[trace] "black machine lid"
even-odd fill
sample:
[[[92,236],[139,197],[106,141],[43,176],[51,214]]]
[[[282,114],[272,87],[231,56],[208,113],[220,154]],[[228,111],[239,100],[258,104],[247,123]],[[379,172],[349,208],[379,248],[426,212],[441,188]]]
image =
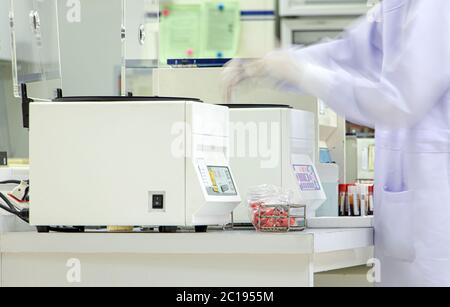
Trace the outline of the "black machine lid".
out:
[[[231,109],[247,109],[266,108],[278,108],[289,109],[293,109],[293,107],[288,105],[267,104],[222,104],[222,106],[225,106]]]
[[[70,97],[62,97],[53,99],[54,102],[114,102],[137,101],[161,102],[174,101],[188,101],[203,102],[199,99],[195,98],[169,97],[159,97],[155,96],[151,97],[139,96],[72,96]]]

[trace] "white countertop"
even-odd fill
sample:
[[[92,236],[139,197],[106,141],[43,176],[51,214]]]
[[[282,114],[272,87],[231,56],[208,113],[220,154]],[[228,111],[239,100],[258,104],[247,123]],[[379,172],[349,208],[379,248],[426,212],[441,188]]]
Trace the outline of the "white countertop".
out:
[[[112,253],[125,254],[315,254],[363,248],[373,246],[373,241],[374,232],[372,228],[356,228],[354,229],[311,229],[304,232],[280,233],[258,233],[254,231],[213,231],[206,233],[178,233],[172,234],[150,233],[134,233],[128,234],[106,233],[79,233],[75,234],[57,233],[39,234],[35,232],[21,233],[12,233],[0,234],[0,253],[70,253],[93,254],[108,254]]]

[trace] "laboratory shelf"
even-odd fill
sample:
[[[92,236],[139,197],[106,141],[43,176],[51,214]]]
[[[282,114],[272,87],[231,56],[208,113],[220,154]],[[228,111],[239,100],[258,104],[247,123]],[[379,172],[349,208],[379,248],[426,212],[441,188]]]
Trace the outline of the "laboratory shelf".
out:
[[[0,252],[5,253],[68,253],[72,252],[83,253],[131,253],[144,254],[148,253],[161,254],[255,254],[307,254],[351,249],[365,247],[373,245],[373,228],[363,229],[312,229],[302,232],[280,233],[258,233],[254,231],[214,231],[203,234],[191,233],[162,234],[158,233],[60,233],[39,234],[34,232],[10,233],[0,235]]]
[[[6,233],[0,235],[0,286],[164,286],[183,287],[187,286],[240,287],[313,286],[315,273],[364,265],[373,257],[373,236],[374,232],[372,228],[352,229],[311,229],[303,232],[283,233],[258,233],[254,231],[213,231],[203,234],[188,232],[171,234],[149,233],[55,233],[39,234],[34,232],[22,233]]]

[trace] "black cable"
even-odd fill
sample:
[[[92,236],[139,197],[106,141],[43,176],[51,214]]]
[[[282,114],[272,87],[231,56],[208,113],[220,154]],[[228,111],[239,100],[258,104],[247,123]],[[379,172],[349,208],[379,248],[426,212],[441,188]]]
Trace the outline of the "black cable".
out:
[[[1,181],[0,184],[1,185],[6,185],[13,184],[20,185],[21,183],[21,181],[13,180],[9,180],[5,181]]]
[[[29,224],[29,215],[28,211],[25,210],[21,212],[15,211],[10,210],[9,208],[0,203],[0,209],[2,209],[7,212],[16,216],[23,221]]]
[[[16,216],[25,222],[29,224],[29,210],[25,209],[26,210],[18,211],[17,209],[9,200],[4,194],[0,192],[0,199],[4,202],[5,202],[7,206],[4,206],[1,202],[0,205],[0,209],[2,209],[9,213],[14,215]],[[49,227],[49,230],[53,232],[70,233],[78,233],[83,232],[83,230],[79,228],[75,227]],[[0,186],[2,184],[18,184],[22,183],[19,181],[3,181],[5,182],[0,182]]]
[[[5,206],[1,203],[0,204],[0,209],[2,209],[7,212],[15,215],[17,214],[17,212],[13,212],[10,208]]]
[[[0,197],[4,202],[13,212],[18,213],[19,211],[18,212],[15,206],[14,206],[4,194],[0,192]]]
[[[0,208],[10,213],[11,214],[15,215],[22,220],[27,223],[29,223],[29,211],[25,209],[25,210],[20,211],[16,209],[16,208],[3,193],[0,192],[0,199],[4,201],[7,205],[9,207],[7,207],[0,203]]]
[[[16,215],[19,219],[20,219],[28,224],[30,224],[29,211],[29,209],[25,209],[21,211]]]
[[[25,222],[29,224],[29,210],[26,209],[21,211],[18,211],[6,197],[0,191],[0,198],[11,208],[9,208],[1,203],[0,204],[0,209],[2,209],[11,214],[12,214],[16,216]],[[49,227],[49,230],[53,232],[70,233],[78,233],[83,232],[80,228],[74,227]]]
[[[28,210],[25,210],[20,212],[16,210],[14,210],[14,211],[10,209],[6,206],[4,206],[1,202],[0,204],[0,209],[2,209],[7,212],[16,216],[20,219],[29,224],[29,214]]]

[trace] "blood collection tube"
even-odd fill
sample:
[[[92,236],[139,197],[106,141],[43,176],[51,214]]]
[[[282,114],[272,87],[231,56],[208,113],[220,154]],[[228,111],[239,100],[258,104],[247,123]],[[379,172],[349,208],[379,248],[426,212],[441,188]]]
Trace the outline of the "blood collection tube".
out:
[[[340,184],[339,187],[339,215],[341,216],[345,216],[346,214],[347,201],[348,185],[346,184]]]
[[[348,186],[348,194],[347,201],[348,199],[347,210],[347,215],[350,216],[360,216],[358,190],[358,188],[356,184],[352,184]]]
[[[368,215],[374,215],[374,185],[370,185],[368,189],[369,193],[368,194],[369,203],[368,208]]]
[[[354,184],[350,184],[349,186],[348,184],[347,192],[346,211],[346,216],[352,216],[353,214],[353,207],[354,199],[353,190],[355,187],[355,185]]]
[[[360,216],[361,214],[359,196],[359,189],[358,185],[355,185],[353,188],[352,193],[353,191],[353,215],[356,216]]]

